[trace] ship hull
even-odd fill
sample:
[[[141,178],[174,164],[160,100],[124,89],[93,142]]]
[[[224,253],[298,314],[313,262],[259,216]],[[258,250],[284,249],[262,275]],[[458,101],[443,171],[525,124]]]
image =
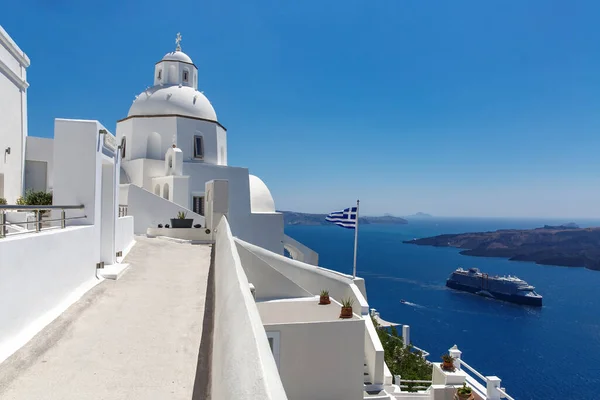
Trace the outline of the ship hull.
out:
[[[446,286],[453,289],[461,291],[469,292],[475,294],[479,294],[483,296],[505,301],[514,303],[516,304],[532,306],[542,306],[542,298],[529,297],[523,296],[513,295],[496,292],[489,290],[485,290],[485,291],[480,288],[462,284],[455,281],[451,279],[447,279]]]

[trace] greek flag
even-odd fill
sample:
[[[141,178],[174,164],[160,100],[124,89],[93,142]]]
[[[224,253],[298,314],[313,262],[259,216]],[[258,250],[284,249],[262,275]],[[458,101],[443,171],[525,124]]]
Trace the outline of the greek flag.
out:
[[[332,222],[339,226],[350,229],[355,229],[357,224],[357,214],[358,212],[357,207],[352,207],[340,211],[336,211],[329,214],[326,218],[327,221]]]

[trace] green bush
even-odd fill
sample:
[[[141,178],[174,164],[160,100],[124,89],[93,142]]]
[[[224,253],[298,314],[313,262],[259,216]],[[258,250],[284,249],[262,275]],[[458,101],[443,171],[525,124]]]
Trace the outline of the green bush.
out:
[[[380,340],[384,349],[384,359],[392,375],[400,375],[402,379],[413,380],[432,380],[432,365],[427,362],[420,351],[414,351],[412,345],[405,346],[402,338],[398,333],[395,327],[387,329],[379,327],[375,319],[372,319],[377,331]],[[408,391],[417,391],[412,386],[426,386],[426,384],[409,384]]]
[[[17,205],[52,205],[52,192],[39,191],[27,190],[24,196],[17,198]]]
[[[0,198],[0,204],[5,205],[7,204],[7,200],[5,198],[1,197]]]
[[[18,198],[16,203],[19,205],[30,205],[35,206],[52,205],[52,192],[39,191],[27,190],[24,196]],[[48,211],[40,211],[40,214],[44,215]]]

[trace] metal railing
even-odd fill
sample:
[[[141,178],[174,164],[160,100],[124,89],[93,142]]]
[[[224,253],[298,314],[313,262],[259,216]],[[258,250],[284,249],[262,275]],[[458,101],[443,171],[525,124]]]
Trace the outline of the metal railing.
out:
[[[118,213],[118,217],[123,217],[128,215],[128,205],[123,205],[119,204]]]
[[[510,400],[515,400],[514,398],[506,393],[505,389],[500,387],[500,380],[495,377],[487,377],[478,372],[477,370],[465,362],[462,358],[458,358],[460,368],[464,367],[484,382],[485,386],[478,387],[479,390],[488,397],[497,395],[498,394],[502,395],[503,398]],[[474,386],[473,384],[477,385],[477,383],[474,379],[472,382],[468,382]]]
[[[395,376],[395,384],[401,388],[401,390],[405,388],[417,390],[425,390],[429,388],[432,384],[432,380],[415,380],[401,379],[400,376]]]
[[[60,228],[63,229],[66,227],[66,221],[71,220],[87,218],[86,214],[82,216],[66,217],[66,210],[81,210],[85,208],[84,205],[49,205],[45,206],[31,205],[0,205],[0,238],[7,237],[7,227],[12,225],[19,226],[24,224],[27,228],[32,222],[36,228],[32,230],[27,229],[17,232],[12,233],[9,235],[14,235],[26,233],[37,232],[46,229],[56,228],[56,226],[52,226],[44,228],[42,225],[54,222],[60,222]],[[8,223],[6,217],[6,211],[20,211],[33,212],[35,216],[34,222],[27,220],[23,222]],[[60,218],[49,219],[47,218],[43,218],[47,211],[54,211],[56,210],[60,210],[61,214]]]

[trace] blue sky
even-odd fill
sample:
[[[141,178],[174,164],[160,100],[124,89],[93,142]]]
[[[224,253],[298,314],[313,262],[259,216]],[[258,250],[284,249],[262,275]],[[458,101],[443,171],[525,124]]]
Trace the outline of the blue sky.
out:
[[[174,48],[175,33],[182,32],[182,47],[199,68],[199,85],[216,109],[220,121],[228,130],[229,164],[248,167],[268,184],[279,208],[310,212],[326,212],[350,205],[360,196],[362,214],[409,214],[419,211],[448,216],[600,217],[600,24],[600,1],[456,1],[368,0],[236,1],[119,1],[85,2],[74,0],[24,1],[4,3],[0,22],[32,60],[29,72],[29,135],[51,136],[55,117],[97,119],[114,131],[118,119],[125,117],[135,95],[152,83],[154,63]]]

